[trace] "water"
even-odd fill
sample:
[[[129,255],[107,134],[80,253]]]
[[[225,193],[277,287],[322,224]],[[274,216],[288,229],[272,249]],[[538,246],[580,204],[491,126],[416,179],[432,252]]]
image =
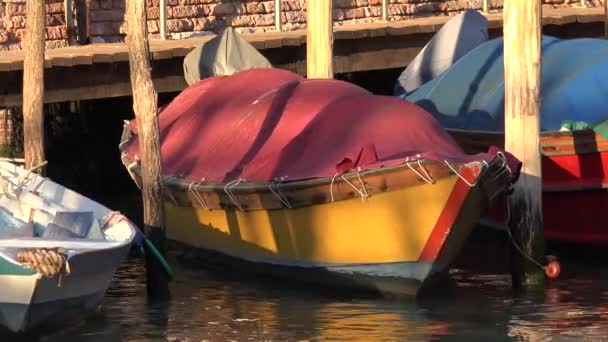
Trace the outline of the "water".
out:
[[[168,304],[147,303],[145,286],[144,267],[141,258],[132,258],[119,269],[101,309],[81,325],[38,339],[44,341],[285,341],[325,340],[346,341],[433,341],[437,340],[458,341],[608,341],[608,276],[601,251],[591,252],[585,247],[575,250],[568,246],[560,253],[563,270],[562,276],[542,294],[515,294],[512,290],[509,276],[505,271],[506,260],[504,244],[485,243],[467,247],[467,251],[450,274],[450,278],[434,297],[424,298],[418,301],[390,299],[369,295],[329,292],[308,287],[296,287],[284,281],[245,278],[238,275],[216,274],[181,266],[176,268],[178,278],[171,284],[172,298]]]

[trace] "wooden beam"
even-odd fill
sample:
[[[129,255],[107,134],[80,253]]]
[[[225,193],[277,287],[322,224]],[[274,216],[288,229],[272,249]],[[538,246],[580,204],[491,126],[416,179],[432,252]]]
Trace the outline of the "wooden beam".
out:
[[[277,31],[281,31],[282,29],[282,15],[281,17],[282,11],[282,0],[275,0],[274,5],[275,23],[275,27]]]
[[[333,52],[332,50],[333,42],[332,0],[307,0],[307,78],[333,78]]]
[[[167,9],[166,0],[159,0],[160,16],[159,20],[159,24],[160,36],[163,40],[167,38],[166,27],[167,27],[166,20],[166,11]]]
[[[133,96],[133,107],[137,123],[141,158],[142,193],[144,210],[144,226],[147,237],[160,253],[164,257],[166,248],[165,231],[162,178],[162,169],[159,136],[159,123],[157,113],[157,94],[152,81],[148,41],[145,2],[140,0],[127,0],[127,38],[129,53],[130,77]],[[168,284],[170,276],[156,257],[148,244],[144,244],[145,248],[148,293],[153,297],[165,299],[169,297],[169,291]]]
[[[45,29],[46,9],[44,0],[30,0],[26,2],[26,26],[29,30],[25,36],[25,52],[23,70],[23,104],[24,138],[25,167],[29,169],[35,166],[39,165],[45,161],[44,128],[43,96],[44,92],[44,71]],[[44,170],[39,170],[42,174]]]
[[[520,178],[514,186],[513,194],[508,198],[508,205],[510,209],[509,228],[515,243],[522,250],[512,249],[512,271],[513,287],[536,287],[544,284],[543,270],[528,258],[532,259],[537,263],[541,263],[544,256],[544,246],[542,204],[542,184],[540,134],[541,38],[541,1],[519,0],[507,0],[504,7],[504,30],[505,116],[505,149],[516,156],[523,164]]]

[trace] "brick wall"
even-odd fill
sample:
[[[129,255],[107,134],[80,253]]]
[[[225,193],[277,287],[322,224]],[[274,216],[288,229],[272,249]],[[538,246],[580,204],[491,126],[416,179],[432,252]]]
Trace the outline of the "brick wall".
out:
[[[204,34],[210,31],[215,32],[226,26],[231,26],[241,33],[274,31],[274,0],[167,0],[167,33],[174,39],[186,38],[193,35]],[[125,0],[90,0],[91,28],[92,43],[115,42],[124,41],[125,27],[124,22]],[[465,9],[481,9],[482,0],[389,0],[389,20],[401,20],[418,17],[437,15],[450,15]],[[20,49],[25,23],[25,0],[0,0],[0,51],[7,50]],[[333,0],[333,15],[336,25],[344,25],[377,21],[382,17],[381,0]],[[47,47],[51,48],[67,45],[65,21],[62,0],[47,0]],[[306,0],[282,0],[282,30],[293,30],[306,28]],[[148,29],[151,38],[159,38],[159,0],[145,0],[147,5]],[[580,0],[543,0],[546,6],[557,7],[580,6]],[[503,0],[490,0],[490,7],[498,11],[502,8]],[[601,6],[602,0],[587,0],[587,6]]]
[[[22,49],[22,42],[25,30],[25,0],[0,0],[0,51],[14,50],[18,50]],[[67,46],[67,35],[64,12],[63,0],[46,0],[46,28],[45,35],[47,48],[53,48]]]

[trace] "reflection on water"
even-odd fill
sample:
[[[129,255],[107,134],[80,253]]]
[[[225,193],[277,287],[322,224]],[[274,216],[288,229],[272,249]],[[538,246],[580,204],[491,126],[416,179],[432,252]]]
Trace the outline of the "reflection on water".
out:
[[[585,263],[563,265],[566,273],[543,294],[513,295],[509,275],[453,269],[450,277],[453,282],[447,283],[439,296],[416,302],[313,291],[307,288],[294,288],[289,284],[276,280],[262,282],[235,276],[229,278],[193,269],[177,268],[177,278],[172,284],[172,300],[167,304],[153,304],[146,301],[143,260],[135,258],[125,263],[118,272],[101,310],[81,325],[40,339],[46,341],[244,341],[286,340],[290,341],[313,340],[375,341],[384,340],[415,341],[445,340],[452,341],[493,341],[550,340],[565,341],[598,340],[606,337],[608,324],[608,274],[597,270],[604,268]],[[481,253],[471,253],[473,259],[478,258]]]

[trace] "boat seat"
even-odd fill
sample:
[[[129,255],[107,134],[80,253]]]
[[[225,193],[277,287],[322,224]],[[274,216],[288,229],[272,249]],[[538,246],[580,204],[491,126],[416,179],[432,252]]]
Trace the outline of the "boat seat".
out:
[[[69,212],[57,212],[51,223],[49,223],[40,236],[41,237],[47,239],[74,238],[97,240],[105,240],[104,235],[92,211],[74,212]]]

